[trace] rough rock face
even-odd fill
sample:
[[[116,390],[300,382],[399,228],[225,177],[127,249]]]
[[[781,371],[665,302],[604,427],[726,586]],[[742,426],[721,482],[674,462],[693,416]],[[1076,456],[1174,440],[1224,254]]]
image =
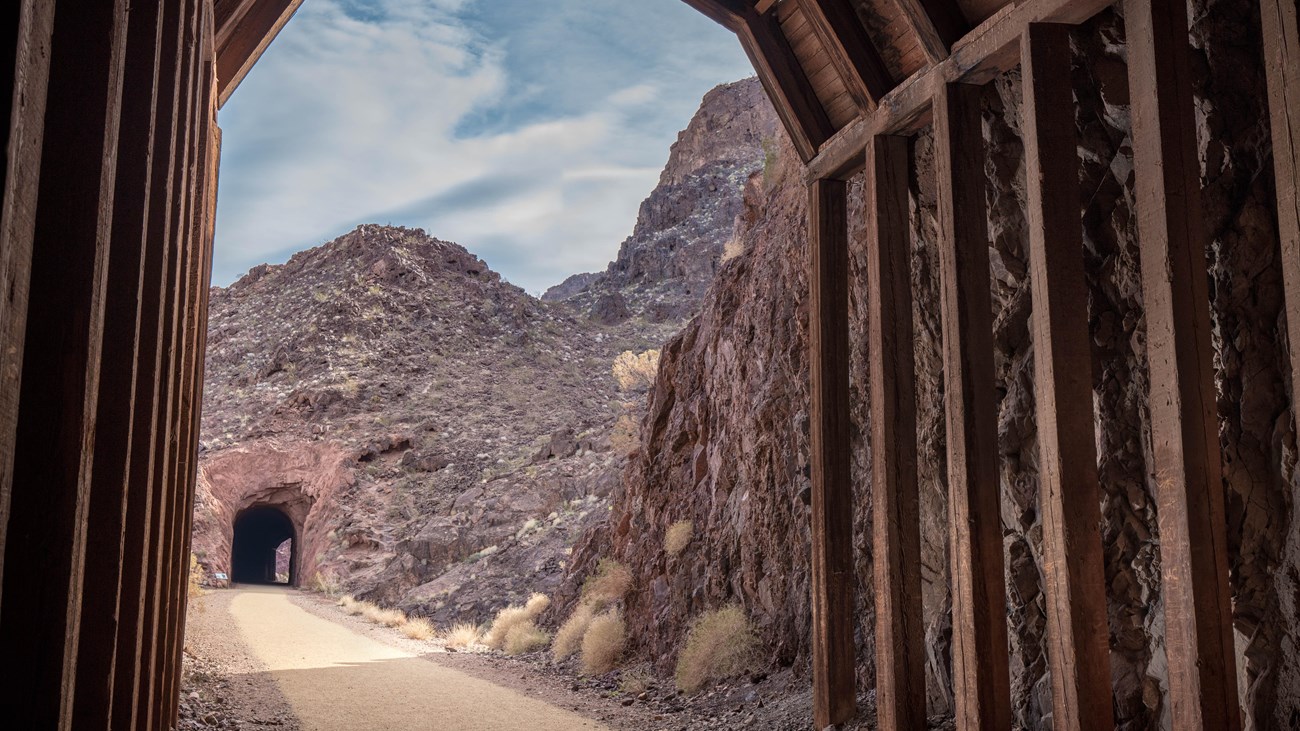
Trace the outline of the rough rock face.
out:
[[[778,120],[758,81],[752,78],[717,87],[706,96],[699,111],[673,147],[657,187],[642,204],[635,229],[604,273],[576,274],[544,293],[544,301],[568,301],[601,323],[612,324],[637,316],[653,322],[681,322],[694,312],[714,276],[741,205],[741,191],[750,174],[762,168],[776,149]]]
[[[609,522],[586,536],[574,552],[574,585],[605,555],[627,562],[636,577],[625,611],[637,651],[669,668],[692,616],[730,601],[740,602],[759,627],[772,663],[803,670],[809,658],[807,416],[806,203],[798,166],[786,142],[766,175],[751,178],[735,234],[746,253],[723,266],[696,319],[663,349],[659,377],[648,399],[640,447],[625,472]],[[1242,695],[1250,728],[1290,728],[1300,716],[1300,661],[1296,633],[1300,542],[1290,525],[1296,492],[1295,435],[1288,408],[1284,335],[1257,5],[1247,0],[1194,0],[1192,16],[1209,273],[1212,283],[1216,375]],[[1074,34],[1081,211],[1084,228],[1109,620],[1117,722],[1123,729],[1157,729],[1168,725],[1161,574],[1147,403],[1148,384],[1122,15],[1109,10]],[[986,87],[984,121],[999,415],[1002,508],[1014,709],[1017,726],[1035,729],[1049,724],[1051,705],[1046,649],[1027,246],[1019,73],[1013,70]],[[946,478],[933,160],[929,134],[921,133],[913,142],[912,255],[929,712],[951,713],[951,633],[946,546]],[[865,333],[865,253],[857,236],[851,250],[855,504],[861,692],[873,688],[869,470]],[[676,557],[663,551],[664,530],[678,519],[695,522],[694,541]],[[861,209],[850,210],[853,229],[861,231]]]

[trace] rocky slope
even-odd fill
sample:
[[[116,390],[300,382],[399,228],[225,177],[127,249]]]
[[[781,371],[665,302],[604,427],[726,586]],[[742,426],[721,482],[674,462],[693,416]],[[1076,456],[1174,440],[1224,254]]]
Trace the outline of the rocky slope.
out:
[[[688,284],[702,292],[733,225],[742,180],[763,163],[760,129],[773,127],[774,114],[753,80],[721,87],[710,94],[673,151],[660,185],[643,206],[635,245],[625,242],[622,253],[647,263],[636,276],[636,292],[661,298],[662,308],[644,297],[635,317],[594,319],[578,297],[573,303],[542,302],[509,284],[464,248],[415,230],[367,225],[277,266],[261,265],[229,287],[212,290],[194,551],[209,573],[227,572],[234,516],[254,505],[277,505],[301,527],[297,565],[300,582],[341,582],[353,592],[429,615],[439,622],[483,621],[491,611],[534,590],[553,591],[562,579],[567,552],[583,526],[608,514],[607,500],[633,443],[646,385],[612,372],[619,354],[653,349],[678,330],[691,307],[674,297]]]
[[[757,79],[751,78],[716,88],[705,97],[701,109],[673,146],[657,187],[642,204],[636,227],[605,272],[577,274],[544,293],[543,301],[570,303],[592,318],[610,325],[631,318],[679,324],[695,312],[726,253],[747,178],[775,158],[779,122]]]
[[[636,576],[624,610],[639,656],[669,670],[690,621],[701,611],[737,601],[758,624],[770,663],[806,673],[809,655],[807,338],[806,207],[798,163],[784,142],[776,162],[750,181],[735,236],[745,253],[723,265],[697,319],[666,345],[642,426],[641,443],[616,490],[611,519],[584,536],[574,553],[573,586],[605,556],[625,562]],[[1192,37],[1200,82],[1197,93],[1213,306],[1220,423],[1229,500],[1229,534],[1242,691],[1251,728],[1290,727],[1300,703],[1295,590],[1300,541],[1289,527],[1296,497],[1295,432],[1287,408],[1277,236],[1269,210],[1272,191],[1257,11],[1247,0],[1194,0]],[[1168,723],[1161,576],[1147,407],[1147,370],[1134,206],[1123,18],[1111,10],[1074,33],[1082,221],[1085,233],[1111,648],[1117,721],[1122,729],[1157,729]],[[1037,729],[1049,724],[1033,379],[1018,70],[987,85],[984,112],[999,405],[1002,511],[1016,726]],[[924,132],[914,140],[911,200],[913,282],[929,712],[940,717],[951,713],[950,603],[946,549],[946,497],[934,178],[930,136]],[[863,252],[857,235],[851,250],[855,507],[860,686],[865,709],[873,686],[869,476]],[[678,555],[664,551],[665,530],[682,519],[694,522],[694,540]],[[853,229],[862,226],[859,180],[851,191]]]

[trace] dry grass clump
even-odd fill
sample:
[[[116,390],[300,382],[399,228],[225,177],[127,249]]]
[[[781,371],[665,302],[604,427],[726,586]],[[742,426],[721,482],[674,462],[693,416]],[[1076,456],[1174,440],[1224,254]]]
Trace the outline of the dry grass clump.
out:
[[[341,584],[333,574],[326,575],[321,572],[316,572],[310,583],[310,590],[333,597],[338,596],[342,589]]]
[[[469,623],[458,623],[446,631],[443,635],[444,642],[447,647],[455,649],[465,649],[480,643],[480,633],[478,627]]]
[[[693,537],[693,523],[689,521],[681,521],[671,524],[665,533],[664,544],[664,551],[671,556],[675,556],[685,549]]]
[[[581,660],[584,671],[591,676],[605,673],[616,667],[626,646],[626,625],[619,610],[614,609],[592,619],[583,637],[581,651]]]
[[[571,615],[558,630],[552,644],[552,655],[557,660],[562,660],[571,656],[580,649],[583,637],[595,615],[595,611],[589,603],[580,603]]]
[[[507,654],[515,655],[542,649],[550,642],[550,635],[539,629],[531,619],[511,625],[506,634],[503,645],[504,650]]]
[[[635,696],[650,689],[654,682],[654,676],[648,664],[644,664],[623,671],[620,676],[619,688],[623,693]]]
[[[733,676],[746,671],[753,664],[757,641],[751,624],[739,606],[732,604],[718,610],[704,613],[693,622],[679,656],[676,671],[676,685],[684,693],[692,693],[703,687],[707,682]]]
[[[583,586],[582,597],[584,602],[593,602],[599,604],[613,603],[622,599],[630,587],[632,580],[631,571],[624,565],[615,560],[606,558],[600,561],[594,574],[587,579]]]
[[[362,609],[362,614],[369,620],[374,623],[390,627],[398,627],[407,623],[407,616],[401,611],[396,609],[384,609],[367,601]]]
[[[524,606],[512,605],[498,612],[484,638],[482,643],[493,649],[505,649],[509,633],[514,626],[533,622],[550,604],[549,598],[539,593],[533,593]]]
[[[347,614],[356,616],[365,614],[367,607],[378,609],[372,603],[355,599],[352,595],[345,595],[338,600],[338,604]]]
[[[639,355],[630,351],[625,351],[615,358],[612,367],[612,373],[620,389],[627,391],[648,389],[654,382],[658,371],[661,352],[653,349],[645,351]]]
[[[436,631],[432,623],[426,618],[421,617],[419,618],[409,619],[402,626],[402,633],[407,637],[412,639],[425,641],[430,640],[436,635]]]

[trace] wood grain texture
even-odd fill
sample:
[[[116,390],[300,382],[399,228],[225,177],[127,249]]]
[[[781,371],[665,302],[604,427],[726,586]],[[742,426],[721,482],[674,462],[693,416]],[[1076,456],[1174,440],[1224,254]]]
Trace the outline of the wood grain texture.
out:
[[[1022,132],[1025,147],[1036,418],[1038,436],[1048,653],[1052,684],[1052,724],[1057,731],[1076,731],[1113,727],[1105,578],[1100,530],[1100,493],[1096,454],[1088,312],[1081,221],[1078,211],[1080,196],[1069,26],[1030,24],[1022,44],[1024,96]]]
[[[0,620],[0,654],[8,667],[21,668],[0,685],[0,712],[14,728],[71,729],[96,407],[111,222],[126,29],[126,1],[118,0],[56,14],[50,49],[48,94],[32,244],[29,297],[14,455],[10,520],[6,538],[5,594],[24,598],[7,604]]]
[[[836,132],[805,71],[796,57],[775,13],[759,15],[750,9],[744,17],[744,21],[738,32],[742,46],[749,57],[768,96],[787,130],[801,158],[806,161],[812,159],[823,142]]]
[[[816,181],[809,186],[809,331],[812,516],[813,704],[816,728],[845,722],[856,714],[853,543],[849,397],[848,256],[847,184],[839,180]]]
[[[220,104],[224,105],[254,65],[302,4],[303,0],[257,0],[246,5],[242,13],[232,17],[224,28],[225,38],[216,48],[216,65],[220,94]]]
[[[743,18],[749,6],[748,0],[683,0],[689,5],[729,30],[738,31],[743,22]],[[761,13],[766,13],[772,3],[767,3],[768,7],[759,6],[755,11]]]
[[[1205,234],[1200,211],[1200,178],[1186,7],[1182,0],[1126,0],[1124,7],[1128,41],[1137,226],[1139,237],[1151,391],[1149,401],[1160,537],[1171,713],[1174,729],[1240,729],[1241,725],[1233,651],[1224,494],[1214,386]]]
[[[953,83],[940,88],[934,102],[935,157],[940,239],[940,277],[948,468],[950,551],[952,566],[953,638],[953,676],[958,730],[1005,730],[1011,726],[1003,547],[1000,512],[994,360],[981,110],[981,87]]]
[[[1293,416],[1300,420],[1300,410],[1295,403],[1300,397],[1300,24],[1295,0],[1261,0],[1263,51],[1267,76],[1279,233],[1281,248],[1292,384]]]
[[[32,251],[49,71],[49,57],[54,21],[55,3],[23,0],[6,10],[11,20],[13,75],[6,92],[4,111],[8,126],[3,162],[3,197],[0,206],[0,608],[2,604],[6,533],[9,520],[27,313]]]
[[[867,150],[866,219],[868,337],[872,468],[873,558],[876,619],[877,727],[882,731],[919,731],[926,728],[925,658],[921,576],[919,490],[917,475],[917,433],[910,256],[909,183],[909,141],[906,137],[875,137]]]
[[[893,0],[905,16],[910,31],[916,38],[930,63],[937,64],[947,57],[953,44],[969,31],[970,27],[954,0]]]
[[[858,109],[863,112],[873,109],[877,100],[894,87],[895,82],[848,0],[797,0],[802,6],[809,23],[831,65],[843,82]]]
[[[997,74],[1019,64],[1019,42],[1028,24],[1034,22],[1081,23],[1113,4],[1115,0],[1027,0],[1007,7],[965,35],[953,47],[951,54],[941,62],[904,81],[878,102],[876,109],[842,128],[822,144],[816,157],[807,164],[806,179],[836,178],[847,179],[861,170],[863,163],[862,151],[873,136],[885,134],[907,134],[917,131],[930,122],[932,100],[943,85],[960,81],[975,84],[984,83]]]

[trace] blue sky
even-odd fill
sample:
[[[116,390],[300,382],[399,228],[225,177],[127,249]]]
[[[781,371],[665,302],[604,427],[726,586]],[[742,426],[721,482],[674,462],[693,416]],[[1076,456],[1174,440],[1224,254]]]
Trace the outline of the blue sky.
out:
[[[603,269],[632,228],[640,201],[652,190],[671,146],[709,88],[753,73],[733,35],[677,0],[307,0],[219,114],[223,140],[213,281],[226,286],[256,263],[285,261],[293,252],[322,243],[360,224],[369,222],[422,227],[432,235],[464,245],[513,282],[535,293],[575,272]]]

